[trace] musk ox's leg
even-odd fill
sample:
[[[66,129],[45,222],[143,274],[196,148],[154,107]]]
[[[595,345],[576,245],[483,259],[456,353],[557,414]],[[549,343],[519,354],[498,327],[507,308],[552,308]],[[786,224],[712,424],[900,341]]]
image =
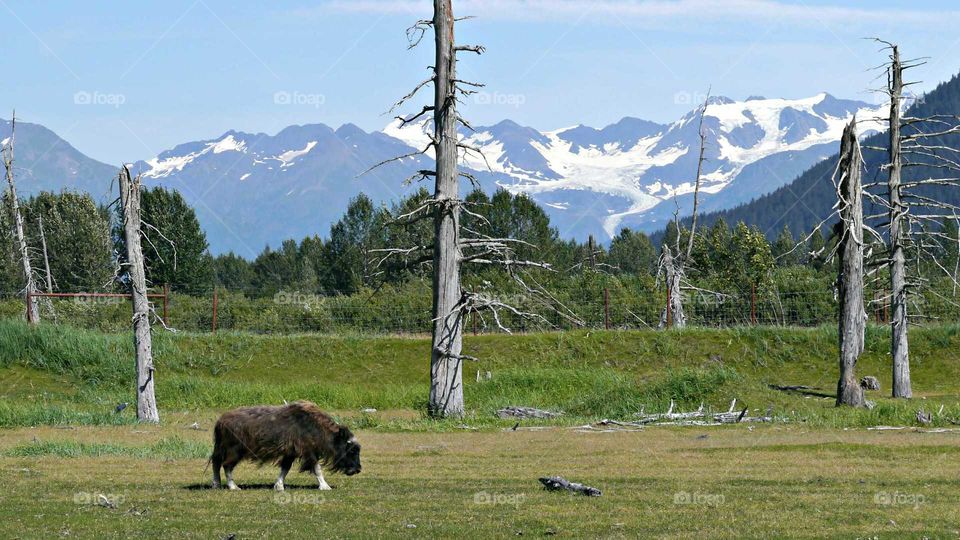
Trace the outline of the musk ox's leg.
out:
[[[217,489],[221,488],[221,481],[220,470],[224,461],[222,425],[219,420],[214,427],[214,448],[210,459],[211,461],[213,470],[212,475],[212,488]]]
[[[233,476],[233,471],[235,467],[241,459],[239,456],[231,453],[223,463],[223,467],[227,482],[227,488],[231,490],[239,490],[239,488],[234,481]]]
[[[288,456],[284,457],[280,464],[280,471],[279,476],[273,488],[277,491],[284,491],[285,486],[284,485],[285,476],[287,475],[295,459],[295,456]]]
[[[212,479],[212,489],[221,489],[221,481],[220,470],[222,466],[222,459],[215,453],[211,458],[213,468]]]
[[[241,490],[234,481],[233,476],[233,470],[236,464],[235,463],[228,465],[224,464],[224,471],[226,476],[227,484],[227,488],[231,490]]]
[[[316,463],[313,468],[313,471],[317,478],[319,485],[319,490],[330,490],[332,489],[330,485],[326,483],[322,471],[320,463]]]
[[[238,490],[240,489],[233,480],[233,471],[236,466],[244,457],[244,447],[240,444],[236,444],[228,447],[224,452],[223,467],[226,476],[227,484],[227,488],[231,490]]]

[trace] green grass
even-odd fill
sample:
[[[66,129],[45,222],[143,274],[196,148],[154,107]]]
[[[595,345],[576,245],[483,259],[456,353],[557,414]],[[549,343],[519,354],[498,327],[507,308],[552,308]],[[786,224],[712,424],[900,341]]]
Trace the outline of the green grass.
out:
[[[86,427],[69,430],[21,428],[0,432],[0,468],[4,475],[0,522],[1,538],[206,538],[282,536],[286,538],[410,538],[605,537],[756,538],[957,537],[960,514],[960,441],[952,434],[818,430],[778,426],[703,428],[652,428],[636,433],[580,433],[570,430],[464,433],[390,433],[357,431],[364,448],[364,473],[353,477],[327,475],[334,491],[319,492],[311,475],[291,472],[284,495],[270,491],[277,469],[243,464],[235,472],[242,491],[210,490],[205,453],[210,434],[166,425],[133,430],[124,426]],[[604,494],[596,499],[541,490],[537,477],[556,474],[600,488]]]
[[[960,417],[960,325],[914,328],[911,334],[912,372],[915,401],[887,399],[890,383],[886,328],[870,327],[858,373],[879,377],[883,390],[867,394],[878,406],[869,412],[833,408],[833,394],[837,376],[835,330],[758,327],[725,329],[688,329],[680,331],[574,332],[521,335],[466,336],[466,352],[482,360],[465,364],[466,422],[474,427],[495,428],[508,424],[493,417],[497,408],[519,404],[564,412],[564,417],[546,424],[570,424],[606,418],[627,419],[642,409],[651,412],[665,410],[672,399],[680,409],[696,408],[701,402],[713,410],[726,410],[731,399],[758,412],[771,407],[778,418],[818,426],[913,425],[918,407],[937,413],[934,424],[943,426]],[[422,418],[428,386],[428,340],[424,338],[307,335],[273,336],[242,334],[173,334],[157,331],[154,337],[158,401],[161,411],[196,411],[208,415],[239,405],[308,399],[370,428],[440,431],[456,429],[460,422],[434,422]],[[108,334],[45,324],[32,328],[18,321],[0,320],[0,426],[67,424],[123,424],[132,421],[133,407],[119,415],[112,412],[118,402],[133,402],[131,341],[128,334]],[[770,384],[814,386],[813,396],[770,389]],[[390,415],[358,416],[361,409],[412,411],[399,419]],[[476,381],[475,372],[492,372],[491,380]]]
[[[118,456],[125,456],[137,458],[170,459],[206,458],[211,454],[211,445],[197,441],[185,440],[175,435],[147,446],[133,446],[110,443],[89,443],[73,441],[42,441],[36,440],[29,443],[19,445],[1,454],[6,457],[33,457],[50,456],[64,458]]]
[[[960,442],[955,432],[873,431],[862,428],[879,425],[913,426],[918,408],[935,413],[934,425],[949,427],[960,417],[960,326],[915,327],[911,334],[913,401],[886,398],[890,382],[885,328],[871,327],[858,373],[879,377],[883,390],[867,394],[877,405],[871,410],[836,409],[832,396],[837,378],[835,330],[770,328],[690,329],[682,331],[576,332],[466,338],[465,352],[482,360],[465,365],[466,418],[433,421],[424,417],[429,342],[423,338],[306,335],[299,336],[154,334],[161,425],[136,425],[133,406],[115,414],[116,403],[133,401],[130,336],[0,320],[0,527],[0,538],[205,538],[282,536],[291,538],[406,537],[708,537],[712,538],[851,537],[955,537],[960,535]],[[285,495],[270,492],[276,469],[245,464],[236,471],[241,493],[206,490],[212,425],[218,413],[232,406],[309,398],[351,425],[363,445],[364,473],[354,477],[330,476],[333,492],[318,492],[310,475],[291,474]],[[777,424],[678,428],[656,427],[633,433],[583,433],[574,427],[603,418],[631,419],[636,412],[698,407],[725,411],[733,398],[755,412],[773,408]],[[537,477],[554,473],[601,488],[605,495],[590,499],[540,490]],[[536,406],[565,413],[554,420],[516,422],[495,418],[495,409],[508,405]],[[773,390],[770,384],[813,386],[811,394]],[[477,382],[477,370],[493,375]]]

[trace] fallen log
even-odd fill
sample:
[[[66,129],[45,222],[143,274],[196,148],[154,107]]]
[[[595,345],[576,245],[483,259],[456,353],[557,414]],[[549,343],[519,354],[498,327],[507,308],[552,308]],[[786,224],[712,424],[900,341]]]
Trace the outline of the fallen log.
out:
[[[634,422],[626,423],[635,426],[642,426],[646,425],[657,426],[708,426],[747,422],[773,422],[772,408],[769,408],[764,416],[751,417],[746,415],[750,409],[744,408],[739,411],[735,410],[737,400],[733,399],[727,412],[709,414],[705,412],[703,404],[695,411],[685,412],[673,412],[675,404],[671,400],[671,405],[666,413],[651,414],[637,413],[638,419]]]
[[[666,413],[648,414],[644,414],[643,411],[637,414],[638,419],[637,423],[645,424],[666,421],[674,421],[701,418],[705,417],[704,406],[701,402],[700,407],[695,411],[674,413],[673,411],[675,404],[672,399],[670,405]]]
[[[602,492],[599,489],[574,482],[570,482],[563,478],[558,476],[552,477],[542,477],[539,480],[547,491],[556,491],[565,490],[581,494],[587,496],[601,496]]]
[[[563,414],[560,412],[555,412],[528,407],[511,406],[500,409],[497,412],[498,417],[503,419],[510,418],[525,418],[548,419],[557,417]]]

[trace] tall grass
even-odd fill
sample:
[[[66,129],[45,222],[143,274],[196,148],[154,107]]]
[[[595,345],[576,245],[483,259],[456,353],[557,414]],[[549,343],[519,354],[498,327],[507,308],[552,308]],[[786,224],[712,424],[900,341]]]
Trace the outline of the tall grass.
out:
[[[916,327],[911,332],[912,373],[915,393],[930,400],[896,401],[884,399],[889,387],[888,330],[883,327],[868,327],[866,351],[858,365],[859,374],[878,376],[884,389],[867,395],[879,405],[871,411],[835,410],[831,397],[838,372],[835,328],[794,329],[766,327],[607,332],[588,331],[466,338],[466,352],[482,360],[464,365],[465,396],[470,420],[483,425],[501,406],[520,405],[563,411],[566,419],[631,418],[638,410],[663,411],[673,400],[679,408],[726,408],[732,398],[755,411],[772,407],[780,418],[820,425],[871,425],[885,423],[912,424],[918,407],[946,411],[934,421],[943,425],[954,419],[960,390],[960,325]],[[161,410],[218,411],[235,406],[309,399],[329,410],[346,412],[369,408],[424,410],[428,389],[429,342],[425,339],[359,336],[217,334],[171,334],[157,330],[154,337],[158,400]],[[47,324],[31,327],[18,321],[0,320],[0,426],[66,424],[117,424],[131,421],[132,407],[122,414],[113,413],[117,403],[134,401],[133,349],[129,334],[109,334]],[[821,397],[775,391],[769,385],[800,385],[814,386]],[[375,417],[357,419],[374,427],[390,424]],[[493,374],[475,381],[474,369]],[[16,384],[17,376],[26,374],[29,383]]]

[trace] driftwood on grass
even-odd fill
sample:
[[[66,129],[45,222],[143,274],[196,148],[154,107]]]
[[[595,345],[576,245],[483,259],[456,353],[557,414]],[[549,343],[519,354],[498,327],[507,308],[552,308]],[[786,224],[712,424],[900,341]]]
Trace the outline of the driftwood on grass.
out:
[[[587,496],[602,496],[601,490],[575,482],[571,482],[559,476],[543,477],[539,480],[547,491],[556,491],[565,490],[581,494]]]
[[[866,376],[861,378],[860,385],[863,389],[868,390],[880,390],[880,385],[879,381],[876,377],[870,376]]]
[[[673,400],[666,413],[652,414],[638,414],[638,420],[630,423],[622,423],[621,425],[641,426],[648,425],[672,425],[705,426],[749,422],[773,422],[772,408],[768,408],[764,416],[747,417],[748,409],[736,410],[736,398],[731,403],[728,411],[717,413],[705,413],[703,403],[696,411],[684,412],[673,412],[674,406]]]
[[[545,419],[554,418],[562,415],[562,413],[527,407],[512,406],[499,409],[496,414],[501,418],[530,418]]]

